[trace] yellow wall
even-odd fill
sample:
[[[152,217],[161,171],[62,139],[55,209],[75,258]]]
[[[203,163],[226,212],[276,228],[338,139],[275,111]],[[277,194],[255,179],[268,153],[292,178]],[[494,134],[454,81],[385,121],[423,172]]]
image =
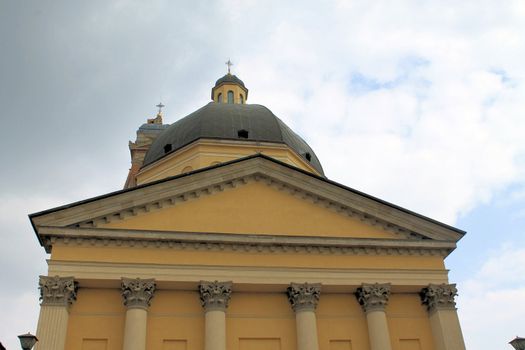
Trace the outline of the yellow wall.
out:
[[[251,142],[206,140],[199,140],[171,154],[140,171],[137,176],[137,184],[142,184],[172,176],[181,174],[186,167],[190,167],[194,170],[212,165],[237,159],[258,153],[264,154],[291,165],[316,174],[319,174],[308,162],[285,145],[280,144],[260,143]]]
[[[80,288],[77,296],[77,300],[72,306],[70,311],[67,335],[65,349],[72,349],[97,350],[101,349],[110,350],[122,350],[125,312],[120,291],[116,289],[100,289]]]
[[[368,333],[365,314],[354,296],[350,294],[323,294],[321,291],[321,296],[318,307],[316,311],[318,323],[319,342],[320,350],[356,350],[369,348]]]
[[[415,294],[392,294],[389,301],[386,311],[393,350],[434,350],[433,341],[427,310],[421,303],[419,296]]]
[[[295,317],[285,293],[247,293],[234,291],[227,312],[226,324],[228,349],[250,350],[287,349],[292,350],[296,349]],[[202,350],[204,346],[204,312],[200,304],[198,291],[157,290],[148,311],[147,342],[147,350]],[[100,289],[80,288],[78,294],[78,299],[71,309],[66,345],[66,349],[121,350],[124,325],[125,308],[122,304],[122,298],[118,289]],[[368,349],[369,345],[366,318],[354,295],[322,293],[316,313],[317,317],[320,350]],[[432,337],[427,313],[416,294],[392,294],[386,310],[392,342],[393,350],[433,350]]]
[[[199,299],[199,295],[197,291],[179,291],[157,290],[148,311],[147,342],[146,348],[149,350],[200,350],[204,348],[204,314]]]
[[[295,316],[289,304],[285,293],[235,293],[234,291],[227,313],[226,325],[227,331],[227,349],[258,350],[288,349],[292,350],[296,350],[295,320]]]
[[[227,233],[246,234],[265,234],[284,235],[370,238],[399,239],[400,236],[346,215],[326,208],[309,201],[279,190],[262,182],[251,182],[232,189],[228,189],[181,203],[171,207],[100,225],[99,227],[125,229]]]

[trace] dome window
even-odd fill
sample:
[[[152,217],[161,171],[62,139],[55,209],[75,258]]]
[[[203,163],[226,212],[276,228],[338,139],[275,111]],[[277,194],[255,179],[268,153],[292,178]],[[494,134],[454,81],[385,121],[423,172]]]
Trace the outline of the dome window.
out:
[[[233,91],[229,90],[227,93],[228,104],[233,104],[234,102],[234,95]]]
[[[311,160],[311,154],[309,152],[305,152],[307,153],[304,153],[304,156],[309,163]]]
[[[217,97],[217,101],[218,103],[222,103],[222,93],[219,93]]]
[[[249,132],[247,130],[243,129],[239,130],[238,129],[237,135],[238,133],[238,138],[242,138],[247,139],[249,135]]]
[[[244,104],[244,98],[242,94],[240,94],[240,103],[243,104]]]
[[[169,153],[172,149],[172,144],[166,144],[164,147],[164,153]]]

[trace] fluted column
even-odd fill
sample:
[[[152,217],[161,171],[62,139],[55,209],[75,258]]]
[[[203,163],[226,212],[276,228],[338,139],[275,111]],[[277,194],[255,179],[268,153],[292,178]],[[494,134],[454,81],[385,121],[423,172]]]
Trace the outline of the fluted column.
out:
[[[69,311],[69,307],[76,299],[78,284],[73,277],[45,276],[40,276],[39,283],[41,305],[39,318],[36,335],[39,340],[35,348],[38,350],[64,350],[67,332]]]
[[[357,289],[356,296],[366,315],[369,335],[370,349],[373,350],[390,350],[392,349],[385,310],[390,294],[390,284],[364,284],[359,288]]]
[[[147,311],[150,305],[151,299],[153,298],[156,286],[154,279],[137,279],[122,278],[121,283],[121,287],[124,305],[127,307],[125,322],[123,350],[146,350],[147,322]]]
[[[213,282],[201,281],[199,288],[201,303],[205,311],[205,350],[226,350],[226,311],[231,297],[232,287],[232,282]]]
[[[455,298],[457,291],[455,284],[431,284],[422,290],[420,295],[423,303],[427,306],[431,328],[434,340],[434,346],[436,350],[464,350],[465,346],[455,306]]]
[[[315,312],[320,296],[321,284],[310,284],[306,283],[302,284],[295,283],[291,283],[287,290],[288,298],[292,308],[295,312],[296,318],[297,350],[318,350],[319,346],[317,328],[317,322]]]

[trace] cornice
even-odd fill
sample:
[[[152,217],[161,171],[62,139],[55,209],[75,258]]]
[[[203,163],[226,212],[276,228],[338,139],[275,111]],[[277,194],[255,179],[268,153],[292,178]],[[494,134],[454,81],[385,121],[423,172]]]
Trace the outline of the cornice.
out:
[[[260,156],[234,163],[191,173],[187,176],[182,176],[135,189],[45,214],[31,217],[38,233],[43,226],[97,227],[102,223],[125,219],[130,216],[141,215],[156,210],[180,204],[187,201],[225,191],[253,182],[263,182],[270,186],[344,215],[355,218],[397,234],[402,238],[417,240],[431,240],[455,242],[461,238],[460,234],[434,222],[370,198],[365,195],[328,182],[306,173]]]
[[[55,243],[74,246],[114,246],[168,248],[182,250],[235,251],[270,253],[342,254],[351,255],[403,255],[446,256],[455,247],[455,243],[426,240],[352,238],[336,237],[324,237],[321,232],[318,237],[300,236],[288,236],[257,234],[207,233],[197,232],[172,232],[102,229],[46,227],[41,227],[41,235],[46,249],[49,253]]]

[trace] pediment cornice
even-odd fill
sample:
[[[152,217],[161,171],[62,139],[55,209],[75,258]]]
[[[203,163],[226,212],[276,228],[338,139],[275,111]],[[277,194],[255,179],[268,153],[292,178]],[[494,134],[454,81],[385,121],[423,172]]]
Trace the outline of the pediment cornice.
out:
[[[319,237],[270,235],[264,234],[241,234],[194,232],[129,230],[94,228],[42,227],[40,234],[46,249],[49,253],[53,245],[59,243],[63,245],[84,246],[109,246],[170,248],[180,250],[233,251],[260,253],[292,253],[362,255],[401,255],[446,256],[457,246],[452,242],[425,240],[409,240],[389,239],[328,237],[320,235]]]
[[[158,210],[238,187],[253,182],[262,182],[279,190],[328,209],[363,221],[371,225],[375,225],[394,233],[407,240],[430,240],[456,242],[462,237],[461,231],[353,190],[269,158],[259,155],[175,177],[132,189],[118,192],[56,209],[31,215],[30,217],[37,233],[45,226],[60,227],[97,228],[100,224],[118,220],[125,220],[128,216],[144,215],[152,211]]]

